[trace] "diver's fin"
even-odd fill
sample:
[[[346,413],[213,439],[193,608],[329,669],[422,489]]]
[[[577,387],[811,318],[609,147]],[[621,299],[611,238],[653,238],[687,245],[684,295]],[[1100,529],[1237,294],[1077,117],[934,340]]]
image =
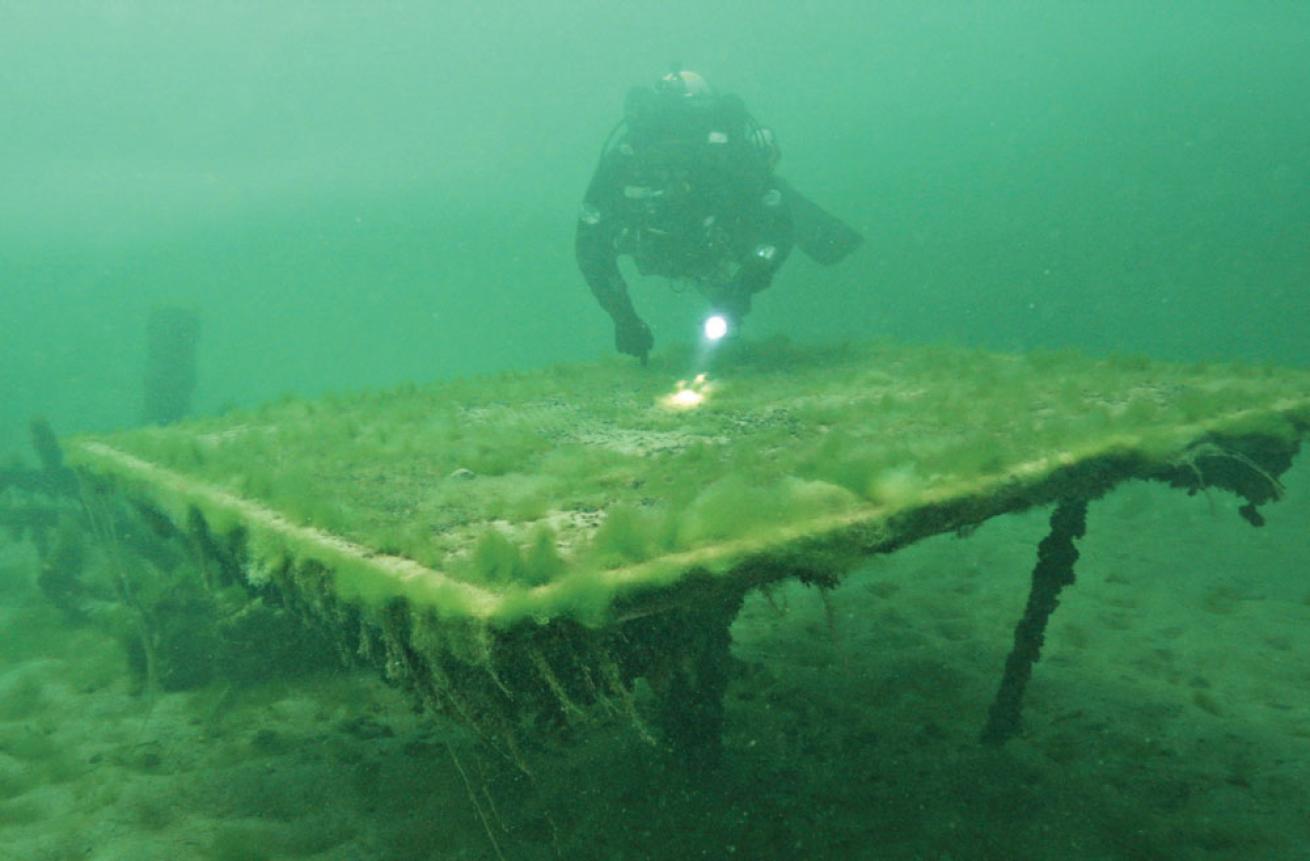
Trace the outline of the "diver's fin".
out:
[[[781,177],[774,176],[775,181],[789,203],[793,220],[794,239],[797,246],[814,261],[824,265],[835,264],[857,249],[863,243],[863,237],[854,229],[807,198]]]

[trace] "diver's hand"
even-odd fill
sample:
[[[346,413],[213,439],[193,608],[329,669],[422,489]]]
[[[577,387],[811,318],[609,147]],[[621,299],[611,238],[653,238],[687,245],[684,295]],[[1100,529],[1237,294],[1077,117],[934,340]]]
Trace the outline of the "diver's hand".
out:
[[[739,281],[720,286],[712,297],[712,306],[713,314],[722,318],[726,325],[726,335],[735,336],[751,308],[752,293],[748,288]]]
[[[639,358],[643,365],[646,364],[648,355],[653,346],[654,341],[652,333],[646,323],[635,316],[615,320],[615,345],[618,352]]]
[[[752,300],[752,291],[747,285],[740,281],[726,286],[715,307],[735,324],[739,325],[751,310]]]

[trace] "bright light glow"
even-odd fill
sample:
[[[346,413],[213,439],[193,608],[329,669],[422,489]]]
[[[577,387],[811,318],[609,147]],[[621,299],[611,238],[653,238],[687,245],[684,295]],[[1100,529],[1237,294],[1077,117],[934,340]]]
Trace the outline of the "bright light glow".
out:
[[[683,379],[677,382],[675,391],[661,399],[661,403],[667,408],[678,410],[694,409],[704,403],[712,389],[705,373],[701,373],[689,382]]]
[[[682,409],[688,409],[693,408],[699,405],[703,402],[704,398],[702,394],[691,389],[681,389],[669,396],[668,401],[671,406]]]
[[[704,324],[704,334],[707,340],[716,341],[724,337],[728,331],[728,324],[727,320],[724,316],[715,314],[707,318]]]

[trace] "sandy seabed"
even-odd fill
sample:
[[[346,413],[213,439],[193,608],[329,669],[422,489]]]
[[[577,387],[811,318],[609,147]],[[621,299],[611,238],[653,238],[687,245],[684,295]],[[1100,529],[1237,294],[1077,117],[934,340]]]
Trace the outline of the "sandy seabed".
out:
[[[908,859],[1310,859],[1310,467],[1303,462],[1287,476],[1287,498],[1267,508],[1268,526],[1255,530],[1239,519],[1235,500],[1135,484],[1093,504],[1075,586],[1064,593],[1027,695],[1024,734],[999,750],[977,742],[1023,602],[1046,512],[1002,518],[968,537],[940,537],[869,564],[827,595],[793,584],[751,596],[733,630],[738,672],[728,692],[724,764],[715,771],[688,775],[621,724],[580,729],[570,745],[527,752],[532,777],[481,749],[462,731],[415,713],[407,698],[366,672],[342,672],[239,688],[219,683],[194,692],[150,695],[134,692],[120,645],[90,627],[69,627],[33,588],[31,548],[0,546],[0,859],[541,859],[831,858]]]

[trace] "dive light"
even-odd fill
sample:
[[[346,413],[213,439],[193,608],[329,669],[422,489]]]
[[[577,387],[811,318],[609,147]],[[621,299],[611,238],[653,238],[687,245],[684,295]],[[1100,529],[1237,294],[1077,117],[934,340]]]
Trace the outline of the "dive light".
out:
[[[710,342],[717,342],[727,335],[729,330],[729,324],[727,318],[721,314],[713,314],[705,320],[703,327],[703,331],[705,339]]]

